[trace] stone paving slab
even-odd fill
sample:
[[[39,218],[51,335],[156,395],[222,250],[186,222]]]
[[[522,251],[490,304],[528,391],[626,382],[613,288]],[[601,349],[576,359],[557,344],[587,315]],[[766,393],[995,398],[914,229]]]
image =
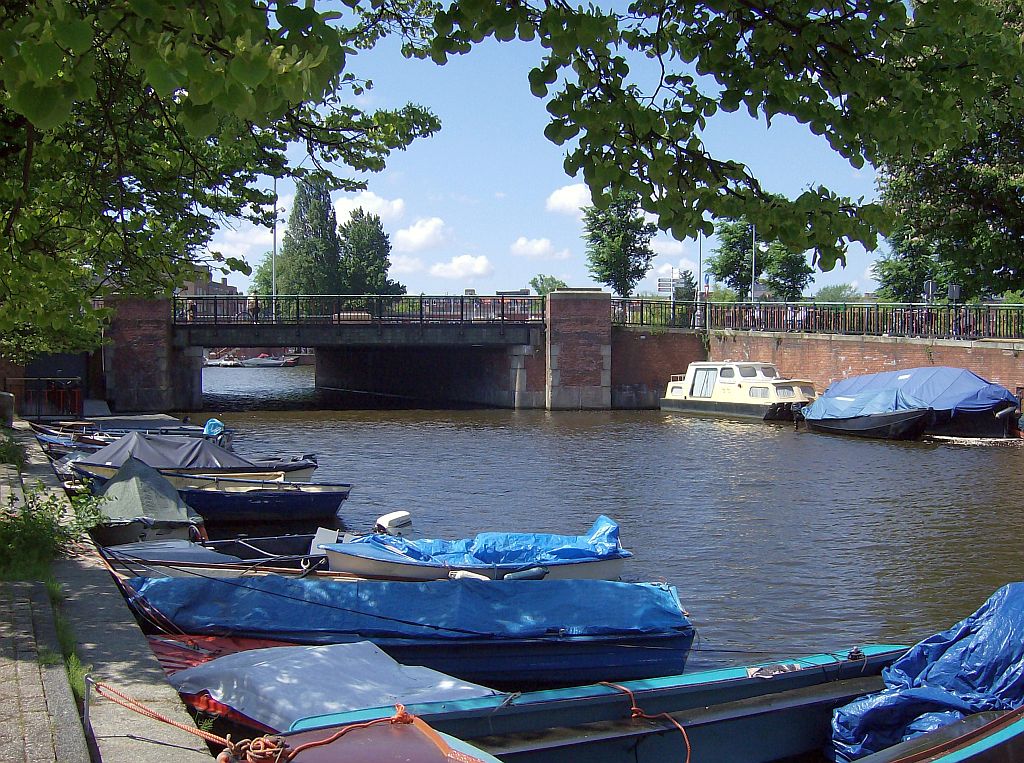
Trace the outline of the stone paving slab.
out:
[[[125,761],[136,763],[209,763],[214,759],[204,741],[191,733],[145,717],[92,693],[89,712],[90,733],[84,731],[62,662],[52,665],[40,665],[37,653],[59,655],[53,612],[43,583],[0,583],[0,762],[5,763],[77,763]],[[62,586],[64,598],[59,607],[75,635],[77,654],[93,678],[137,699],[155,711],[187,727],[195,727],[176,691],[171,687],[115,583],[93,548],[76,557],[57,561],[53,567],[54,576]],[[24,421],[15,421],[15,437],[27,447],[27,462],[23,474],[0,465],[0,498],[21,493],[22,487],[42,483],[43,489],[66,500],[63,488]]]

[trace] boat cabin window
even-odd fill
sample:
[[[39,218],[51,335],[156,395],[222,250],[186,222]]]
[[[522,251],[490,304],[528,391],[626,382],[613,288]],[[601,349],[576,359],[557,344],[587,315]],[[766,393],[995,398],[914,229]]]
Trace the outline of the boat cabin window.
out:
[[[795,394],[793,386],[789,385],[779,385],[775,387],[776,393],[779,398],[787,398],[794,397]]]
[[[739,368],[739,373],[741,377],[746,378],[755,378],[757,375],[757,368],[753,366],[745,366],[741,365]]]
[[[717,375],[717,369],[713,368],[699,368],[695,370],[692,390],[691,395],[694,397],[711,397],[714,387]]]
[[[801,386],[800,389],[804,396],[811,397],[815,397],[816,393],[813,387],[807,386]]]
[[[731,367],[724,367],[720,369],[720,375],[722,379],[731,379],[735,378],[735,370]]]
[[[684,394],[683,389],[684,391],[684,385],[671,385],[669,392],[672,395],[680,395]]]
[[[769,391],[768,387],[760,386],[753,386],[749,388],[749,396],[752,398],[769,398]]]
[[[766,365],[761,367],[761,375],[766,378],[776,378],[778,375],[777,369],[774,366]]]

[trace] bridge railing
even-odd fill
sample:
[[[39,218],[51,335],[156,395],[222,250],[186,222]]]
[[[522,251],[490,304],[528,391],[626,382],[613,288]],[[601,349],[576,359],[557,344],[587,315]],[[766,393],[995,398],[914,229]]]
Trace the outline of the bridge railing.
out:
[[[748,330],[778,332],[794,331],[816,333],[962,339],[1024,339],[1024,305],[999,304],[945,305],[909,303],[818,303],[810,302],[700,303],[660,300],[630,299],[612,299],[612,321],[614,325]]]
[[[211,296],[178,296],[173,299],[174,323],[179,324],[229,325],[261,323],[287,325],[314,324],[388,323],[542,323],[544,319],[544,298],[537,296],[444,296],[314,295],[265,297],[261,296]]]

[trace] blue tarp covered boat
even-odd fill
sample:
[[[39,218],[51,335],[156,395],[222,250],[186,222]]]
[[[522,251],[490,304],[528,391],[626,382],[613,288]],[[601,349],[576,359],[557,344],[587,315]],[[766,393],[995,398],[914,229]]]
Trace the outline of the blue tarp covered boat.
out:
[[[442,581],[419,583],[379,581],[337,582],[267,576],[251,579],[134,578],[126,582],[131,605],[144,617],[174,632],[264,638],[299,644],[324,644],[371,640],[401,663],[429,667],[473,682],[491,686],[567,685],[602,680],[624,680],[682,672],[695,631],[681,608],[675,588],[661,584],[586,580],[524,581]]]
[[[453,540],[409,539],[380,534],[365,535],[344,543],[326,544],[320,547],[326,553],[331,570],[351,573],[366,577],[397,580],[434,580],[448,578],[452,572],[463,571],[498,580],[512,574],[538,572],[537,576],[549,579],[585,578],[594,579],[615,579],[620,578],[624,560],[633,555],[620,546],[618,524],[606,516],[600,516],[586,534],[578,536],[551,534],[486,532],[469,539]]]
[[[916,439],[923,434],[966,437],[1018,437],[1019,401],[1009,389],[986,380],[966,369],[937,366],[898,370],[851,377],[834,383],[813,403],[801,410],[809,428],[818,431],[890,439]]]
[[[955,723],[975,714],[1014,710],[1024,707],[1024,582],[1002,587],[976,612],[956,625],[917,644],[882,673],[886,686],[883,691],[866,696],[836,710],[833,720],[833,740],[840,760],[855,760]],[[1019,723],[1018,734],[1024,734],[1024,723]]]

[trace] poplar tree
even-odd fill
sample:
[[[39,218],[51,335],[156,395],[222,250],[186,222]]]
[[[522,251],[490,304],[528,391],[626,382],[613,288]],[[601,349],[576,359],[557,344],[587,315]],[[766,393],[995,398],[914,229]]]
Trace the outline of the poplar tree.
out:
[[[278,268],[277,285],[279,294],[329,295],[346,293],[341,276],[341,248],[337,228],[336,214],[331,201],[330,186],[325,179],[312,177],[297,184],[296,195],[277,260]]]

